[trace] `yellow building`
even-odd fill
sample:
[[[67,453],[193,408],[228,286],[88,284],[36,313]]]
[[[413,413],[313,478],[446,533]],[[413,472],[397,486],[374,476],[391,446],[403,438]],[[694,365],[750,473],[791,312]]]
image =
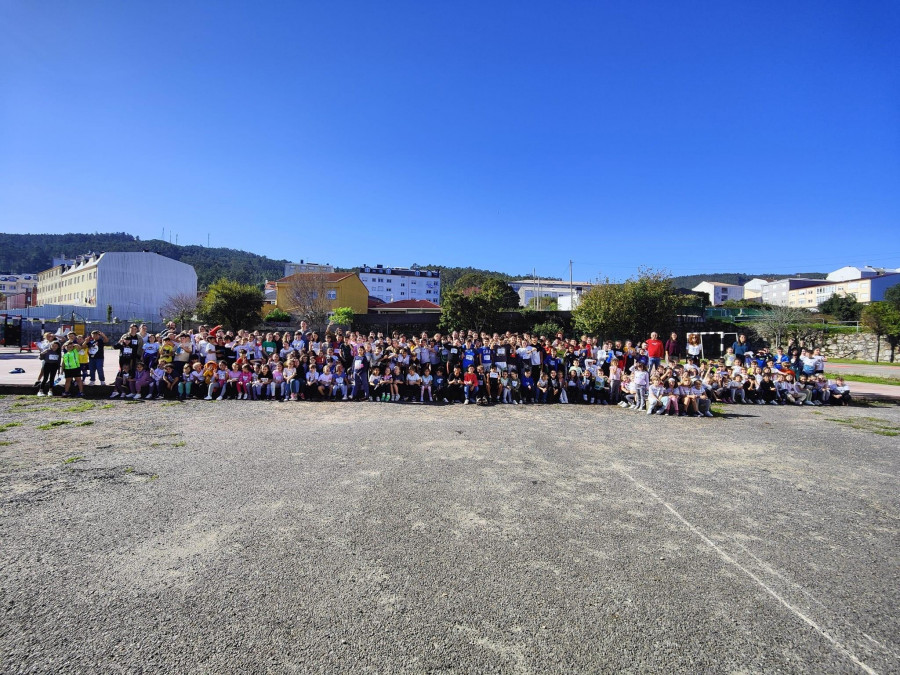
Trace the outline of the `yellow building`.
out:
[[[884,300],[884,293],[888,288],[900,284],[900,274],[895,273],[872,277],[834,282],[824,282],[818,285],[788,290],[788,306],[801,308],[814,309],[835,295],[854,297],[858,303],[867,303]]]
[[[367,314],[369,292],[356,273],[297,273],[275,281],[276,293],[276,307],[289,313],[296,309],[296,302],[291,297],[296,294],[299,287],[315,296],[324,292],[332,310],[339,307],[350,307],[355,314]]]

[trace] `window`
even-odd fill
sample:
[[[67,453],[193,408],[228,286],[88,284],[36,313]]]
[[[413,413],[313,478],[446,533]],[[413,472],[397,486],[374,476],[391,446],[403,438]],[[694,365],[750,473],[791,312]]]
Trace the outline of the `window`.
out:
[[[400,292],[401,297],[402,296],[405,296],[405,292]]]
[[[327,293],[327,299],[332,300],[336,300],[337,298],[337,294],[336,290],[328,290]]]

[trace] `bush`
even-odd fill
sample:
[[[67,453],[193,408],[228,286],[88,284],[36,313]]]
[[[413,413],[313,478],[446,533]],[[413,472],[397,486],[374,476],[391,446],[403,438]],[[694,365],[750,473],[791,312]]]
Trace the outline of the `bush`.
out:
[[[555,337],[557,333],[563,330],[562,326],[552,321],[547,321],[534,325],[531,331],[532,335],[543,335],[549,337]]]
[[[289,322],[291,319],[291,315],[284,311],[279,308],[275,308],[266,315],[264,319],[265,321],[270,323],[277,322]]]

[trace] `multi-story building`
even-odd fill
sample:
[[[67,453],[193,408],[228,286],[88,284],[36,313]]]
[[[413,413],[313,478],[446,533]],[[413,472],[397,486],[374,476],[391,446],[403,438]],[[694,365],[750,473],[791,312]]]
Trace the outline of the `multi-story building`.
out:
[[[334,267],[329,264],[319,264],[300,260],[300,263],[289,263],[285,264],[284,277],[293,275],[291,274],[308,272],[313,273],[334,273]]]
[[[558,302],[562,296],[575,296],[568,299],[569,306],[578,304],[582,295],[592,287],[592,283],[581,281],[571,282],[567,281],[539,279],[523,279],[509,282],[510,287],[519,294],[520,306],[527,307],[533,298],[547,298]]]
[[[869,278],[900,272],[900,269],[883,268],[879,268],[868,266],[859,267],[853,266],[845,266],[828,274],[826,280],[832,282],[860,280],[858,279]]]
[[[436,304],[440,304],[440,270],[425,269],[415,266],[410,268],[375,266],[362,265],[359,269],[359,278],[368,290],[369,295],[376,297],[386,302],[391,302],[405,300],[427,300]]]
[[[72,264],[62,263],[38,274],[37,305],[46,307],[52,314],[53,308],[58,307],[61,313],[76,311],[94,319],[106,314],[106,307],[111,306],[115,316],[153,320],[160,319],[160,310],[172,296],[182,294],[197,295],[197,274],[192,266],[148,251],[138,252],[117,252],[93,253],[76,257]]]
[[[792,307],[798,307],[814,309],[835,295],[853,296],[859,303],[866,303],[884,300],[885,291],[894,286],[900,284],[900,273],[889,273],[881,275],[835,282],[820,282],[818,285],[789,291],[788,296],[788,305]]]
[[[789,292],[819,285],[826,283],[821,279],[813,279],[807,278],[795,277],[776,280],[763,285],[761,299],[763,303],[774,305],[789,306]]]
[[[8,274],[0,276],[0,296],[4,297],[3,303],[5,309],[19,309],[33,306],[37,300],[38,274]]]
[[[693,288],[692,291],[705,294],[709,297],[710,305],[715,306],[720,305],[731,300],[740,300],[744,298],[744,286],[711,281],[704,281]]]
[[[752,299],[759,299],[762,295],[762,287],[770,280],[759,278],[754,278],[744,284],[743,285],[744,291],[743,298],[747,300]]]

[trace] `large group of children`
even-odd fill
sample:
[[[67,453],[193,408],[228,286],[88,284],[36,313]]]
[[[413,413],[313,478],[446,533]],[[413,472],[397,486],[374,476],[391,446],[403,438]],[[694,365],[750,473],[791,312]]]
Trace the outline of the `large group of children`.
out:
[[[172,323],[158,336],[135,324],[113,344],[101,330],[86,336],[46,334],[41,345],[42,372],[36,384],[38,395],[51,395],[60,367],[65,380],[63,395],[83,396],[84,384],[105,383],[103,367],[106,349],[117,351],[119,367],[110,398],[307,401],[351,401],[486,404],[578,404],[615,405],[648,414],[712,416],[711,403],[790,405],[848,404],[851,399],[849,388],[841,378],[831,381],[824,375],[825,359],[817,349],[752,350],[742,334],[721,358],[704,360],[698,334],[688,334],[683,345],[675,332],[664,343],[655,332],[643,341],[604,341],[597,338],[467,331],[409,337],[398,333],[314,332],[303,321],[299,330],[280,332],[225,331],[220,327],[178,332]]]

